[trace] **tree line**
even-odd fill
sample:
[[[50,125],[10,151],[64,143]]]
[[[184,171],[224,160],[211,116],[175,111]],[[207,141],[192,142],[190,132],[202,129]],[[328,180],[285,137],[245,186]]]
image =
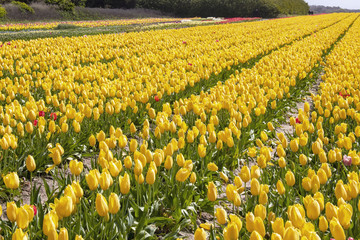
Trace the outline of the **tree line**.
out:
[[[193,17],[195,16],[202,17],[275,17],[280,14],[291,15],[298,15],[307,14],[309,10],[308,4],[303,0],[45,0],[45,3],[56,5],[62,10],[71,10],[76,6],[80,6],[94,8],[144,8],[158,10],[179,17]],[[28,4],[37,0],[19,0]],[[0,2],[9,1],[7,0],[0,0]]]

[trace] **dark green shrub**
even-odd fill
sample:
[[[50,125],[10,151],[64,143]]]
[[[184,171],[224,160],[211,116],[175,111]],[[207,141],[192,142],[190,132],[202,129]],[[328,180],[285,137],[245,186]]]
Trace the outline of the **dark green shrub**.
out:
[[[45,0],[45,2],[46,4],[57,5],[60,10],[65,11],[73,11],[75,6],[75,4],[70,0]]]
[[[1,6],[0,7],[0,18],[4,18],[6,15],[7,14],[6,9]]]
[[[15,1],[10,2],[14,5],[18,6],[21,11],[24,12],[35,13],[34,9],[25,3],[26,2]]]
[[[57,27],[53,28],[57,30],[68,29],[73,29],[78,28],[78,26],[71,24],[58,24]]]

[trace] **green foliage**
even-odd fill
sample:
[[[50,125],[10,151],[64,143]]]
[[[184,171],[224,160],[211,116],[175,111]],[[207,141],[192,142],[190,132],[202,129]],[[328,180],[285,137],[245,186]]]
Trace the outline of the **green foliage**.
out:
[[[58,24],[57,27],[53,28],[57,30],[68,29],[72,29],[79,28],[78,26],[71,24]]]
[[[45,2],[46,4],[57,5],[60,10],[65,11],[73,11],[75,6],[75,4],[70,0],[45,0]]]
[[[305,1],[301,0],[269,0],[267,1],[277,7],[281,14],[290,15],[307,14],[309,10],[309,6],[308,5]]]
[[[138,7],[160,10],[164,12],[174,13],[175,15],[183,17],[197,16],[202,17],[207,17],[211,16],[216,17],[261,17],[270,18],[275,17],[280,14],[307,14],[309,7],[303,0],[138,0]]]
[[[16,1],[11,1],[12,4],[18,6],[21,11],[24,12],[35,13],[34,9],[28,5],[24,2]]]
[[[0,7],[0,18],[4,18],[6,15],[7,14],[6,9],[1,6]]]

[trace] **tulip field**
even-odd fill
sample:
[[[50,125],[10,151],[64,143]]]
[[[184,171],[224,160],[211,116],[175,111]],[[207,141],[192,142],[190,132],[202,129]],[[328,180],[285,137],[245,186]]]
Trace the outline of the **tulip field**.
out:
[[[17,23],[8,23],[0,24],[0,31],[12,31],[29,30],[50,29],[54,28],[60,24],[70,24],[79,27],[87,27],[92,28],[90,27],[112,26],[116,26],[136,24],[145,24],[156,23],[173,22],[180,21],[183,19],[177,18],[146,18],[142,19],[134,19],[112,20],[102,20],[94,21],[96,20],[88,21],[55,21],[51,22]]]
[[[130,239],[265,240],[348,240],[360,238],[360,79],[360,15],[349,12],[238,23],[232,23],[174,29],[73,37],[40,38],[31,40],[16,40],[0,43],[0,239],[103,240]]]

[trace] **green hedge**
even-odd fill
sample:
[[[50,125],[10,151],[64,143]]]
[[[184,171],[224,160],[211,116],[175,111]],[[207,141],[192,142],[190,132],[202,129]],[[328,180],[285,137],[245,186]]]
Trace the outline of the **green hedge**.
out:
[[[35,13],[34,9],[25,3],[26,2],[15,1],[10,2],[14,5],[18,6],[20,10],[24,12]]]
[[[7,13],[5,7],[4,9],[1,5],[0,8],[0,19],[5,17]]]
[[[193,17],[191,16],[207,17],[211,16],[216,17],[259,17],[270,18],[278,16],[280,14],[307,14],[309,10],[307,3],[302,0],[137,0],[138,7],[148,8],[174,14],[181,17]]]

